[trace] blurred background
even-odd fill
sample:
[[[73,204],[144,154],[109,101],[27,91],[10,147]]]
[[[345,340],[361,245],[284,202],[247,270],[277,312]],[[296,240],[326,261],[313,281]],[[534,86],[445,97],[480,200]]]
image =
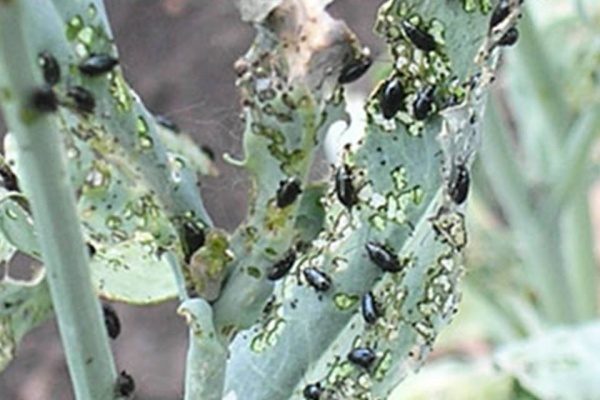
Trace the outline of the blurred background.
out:
[[[600,390],[581,374],[600,377],[600,366],[590,360],[600,360],[600,331],[590,321],[597,319],[597,261],[600,226],[600,186],[596,183],[598,154],[595,144],[600,124],[600,17],[597,1],[541,0],[529,4],[532,17],[522,20],[521,41],[503,57],[499,83],[491,101],[481,160],[476,164],[469,208],[470,238],[463,304],[453,325],[443,334],[427,367],[392,396],[396,399],[472,399],[553,398],[600,399]],[[220,153],[240,154],[242,128],[238,117],[240,109],[234,83],[233,62],[246,51],[254,35],[251,27],[241,22],[231,1],[194,2],[189,0],[122,1],[106,0],[125,75],[153,113],[166,115],[201,143]],[[119,367],[135,376],[137,400],[180,400],[187,339],[186,323],[175,313],[176,301],[157,306],[136,307],[115,304],[124,330],[112,346]],[[0,376],[0,400],[70,400],[73,396],[54,320],[47,322],[26,336],[13,363]],[[202,180],[203,198],[216,224],[232,231],[245,215],[246,180],[242,173],[216,157],[220,176]],[[331,14],[344,19],[379,59],[388,57],[371,29],[379,1],[337,0]],[[349,88],[357,93],[367,93],[375,83],[369,76]],[[569,355],[580,349],[572,343],[585,344],[584,359]],[[556,340],[556,326],[568,330]],[[531,338],[547,340],[541,343],[524,341]],[[574,386],[564,391],[549,386]],[[548,352],[554,346],[564,353]]]

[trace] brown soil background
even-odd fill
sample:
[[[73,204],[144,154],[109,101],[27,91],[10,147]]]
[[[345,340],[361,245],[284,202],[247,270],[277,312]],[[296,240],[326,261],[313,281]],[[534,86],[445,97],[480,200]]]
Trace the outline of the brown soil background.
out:
[[[130,1],[106,0],[125,75],[151,111],[169,116],[200,143],[209,145],[218,155],[227,152],[240,155],[241,126],[238,121],[239,107],[234,81],[233,62],[246,51],[253,37],[253,28],[241,22],[231,0],[208,0],[204,1],[178,0]],[[170,302],[159,306],[135,307],[119,304],[115,306],[122,323],[122,334],[111,344],[119,369],[125,369],[135,377],[137,400],[169,400],[182,398],[183,375],[188,333],[183,320],[175,314],[176,302]],[[0,376],[0,400],[71,400],[73,395],[55,323],[52,319],[27,335],[21,344],[16,358]],[[243,173],[218,160],[220,177],[202,180],[205,203],[217,225],[231,230],[241,221],[245,213],[246,182]],[[379,0],[338,0],[332,10],[332,14],[343,17],[364,42],[377,52],[378,42],[371,29]]]

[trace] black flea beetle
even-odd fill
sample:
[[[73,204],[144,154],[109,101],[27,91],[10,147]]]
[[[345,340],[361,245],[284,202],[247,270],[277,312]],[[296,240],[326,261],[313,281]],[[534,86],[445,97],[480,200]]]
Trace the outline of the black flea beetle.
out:
[[[284,208],[290,205],[295,201],[298,196],[302,191],[299,180],[291,176],[291,178],[281,181],[276,195],[276,204],[278,208]]]
[[[117,379],[115,386],[115,393],[120,396],[127,397],[133,393],[135,389],[135,383],[132,376],[125,371],[121,371]]]
[[[374,324],[380,315],[377,303],[372,292],[367,292],[362,296],[361,303],[362,315],[365,321],[369,324]]]
[[[61,75],[60,68],[59,64],[55,57],[48,52],[41,52],[38,56],[39,65],[41,67],[44,79],[47,84],[52,86],[58,83]]]
[[[437,46],[434,38],[428,33],[413,25],[406,21],[402,21],[402,27],[405,34],[412,43],[419,49],[426,52],[430,52],[435,50]]]
[[[355,81],[362,77],[370,67],[373,61],[368,48],[365,48],[359,56],[351,60],[344,65],[341,70],[338,80],[338,84],[347,84]]]
[[[503,46],[511,46],[515,44],[518,40],[519,36],[519,32],[517,28],[513,27],[512,27],[499,39],[498,44],[498,45]]]
[[[95,100],[91,92],[84,88],[80,86],[72,86],[67,89],[67,96],[73,100],[76,109],[81,112],[86,113],[91,113],[94,111],[96,104]]]
[[[2,163],[0,166],[0,175],[2,179],[2,184],[6,190],[11,191],[19,192],[20,190],[18,182],[18,179],[14,173],[7,164]]]
[[[96,250],[95,245],[94,247],[91,243],[87,242],[86,245],[86,246],[88,253],[89,257],[92,258],[94,257],[97,251]]]
[[[417,92],[416,98],[413,104],[413,111],[415,119],[421,121],[427,118],[433,109],[435,86],[428,86],[423,88]]]
[[[154,117],[156,122],[162,126],[172,131],[177,133],[181,131],[178,125],[173,121],[167,117],[163,115],[155,115]]]
[[[380,105],[382,114],[385,119],[392,119],[403,106],[405,95],[404,88],[398,79],[393,78],[385,83],[380,93]]]
[[[323,392],[323,390],[320,384],[316,383],[317,384],[309,384],[304,388],[303,393],[304,398],[308,400],[319,400]]]
[[[468,169],[462,164],[458,164],[456,168],[455,177],[449,183],[448,188],[448,192],[453,201],[458,205],[462,204],[467,199],[469,191],[470,181],[470,177]]]
[[[207,145],[201,145],[200,147],[201,149],[211,161],[215,161],[215,154],[212,148]]]
[[[284,257],[276,262],[271,268],[267,276],[268,279],[273,281],[278,280],[282,278],[289,272],[293,265],[296,260],[296,252],[294,249],[290,249]]]
[[[500,0],[500,1],[492,13],[489,26],[491,30],[502,22],[509,16],[510,12],[509,0]]]
[[[349,166],[343,163],[337,170],[335,176],[335,190],[337,197],[341,203],[349,209],[356,204],[358,200],[355,188],[353,183],[352,172]]]
[[[57,110],[58,106],[58,100],[55,93],[52,88],[48,85],[42,85],[42,86],[35,88],[30,95],[30,103],[33,108],[37,111],[42,113],[53,112]]]
[[[201,247],[205,244],[205,232],[196,224],[190,221],[184,222],[182,227],[183,231],[183,248],[186,262],[189,263],[193,254]]]
[[[121,331],[121,326],[120,321],[116,312],[114,308],[109,304],[103,302],[102,307],[104,318],[104,320],[108,335],[112,339],[116,339],[119,335]]]
[[[368,369],[372,365],[376,358],[375,352],[371,349],[367,347],[359,347],[353,349],[348,355],[347,357],[350,362],[363,368]]]
[[[86,59],[81,62],[78,67],[81,72],[86,75],[91,76],[96,76],[104,74],[110,72],[118,63],[118,59],[108,54],[102,53],[98,54],[92,54]]]
[[[309,285],[313,287],[316,291],[327,291],[331,286],[331,278],[323,272],[318,269],[313,267],[310,267],[303,270],[303,274]]]
[[[372,241],[369,241],[365,246],[369,259],[376,265],[384,271],[389,272],[399,272],[402,268],[399,262],[397,257],[389,250],[383,245]]]

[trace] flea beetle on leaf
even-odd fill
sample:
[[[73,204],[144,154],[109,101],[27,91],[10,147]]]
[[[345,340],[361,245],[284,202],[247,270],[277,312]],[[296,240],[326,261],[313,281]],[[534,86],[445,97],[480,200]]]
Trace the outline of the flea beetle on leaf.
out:
[[[58,100],[55,93],[52,88],[48,85],[43,85],[33,89],[30,95],[30,103],[34,110],[41,113],[47,113],[56,111],[58,107]]]
[[[269,272],[267,276],[268,279],[273,281],[278,280],[284,277],[289,271],[292,267],[296,259],[296,252],[293,248],[287,252],[285,256],[274,264]]]
[[[303,394],[304,398],[308,400],[318,400],[320,399],[323,392],[323,390],[320,384],[316,383],[317,384],[308,384],[308,385],[304,387]]]
[[[364,48],[361,54],[347,62],[342,68],[338,80],[338,84],[347,84],[355,81],[362,77],[370,67],[373,61],[368,48]]]
[[[519,32],[517,28],[513,27],[512,26],[498,41],[498,45],[503,46],[511,46],[515,44],[518,40],[519,36]]]
[[[92,54],[86,59],[81,62],[78,67],[81,72],[85,75],[92,76],[96,76],[104,74],[110,72],[118,63],[118,59],[108,54],[102,53],[98,54]]]
[[[205,244],[205,232],[196,224],[190,221],[185,221],[182,226],[183,232],[182,238],[183,240],[183,246],[185,257],[185,261],[189,263],[193,254],[201,247]]]
[[[369,324],[374,324],[380,315],[377,303],[372,292],[368,292],[363,295],[361,302],[361,306],[363,319]]]
[[[380,106],[382,114],[385,119],[392,119],[403,106],[405,95],[404,88],[398,79],[393,78],[385,83],[380,93]]]
[[[119,396],[127,397],[132,395],[135,389],[135,383],[132,376],[125,371],[121,371],[117,379],[115,386],[115,394]]]
[[[119,335],[121,331],[121,326],[119,318],[114,308],[110,304],[104,303],[102,305],[104,320],[108,335],[112,339],[116,339]]]
[[[452,199],[457,205],[461,205],[467,199],[469,191],[470,181],[470,177],[468,169],[462,164],[457,165],[454,178],[449,182],[448,187],[448,193]]]
[[[426,52],[430,52],[435,50],[437,46],[434,38],[430,34],[426,32],[406,21],[402,21],[402,27],[404,32],[408,39],[413,43],[415,47],[421,50]]]
[[[382,270],[388,272],[399,272],[402,268],[398,259],[392,252],[383,245],[373,241],[369,241],[365,246],[369,259]]]
[[[353,349],[348,355],[347,357],[350,362],[366,369],[369,369],[371,365],[372,365],[376,358],[375,352],[371,349],[367,347],[359,347]]]
[[[91,113],[94,111],[96,104],[95,100],[91,92],[84,88],[80,86],[72,86],[67,89],[67,95],[73,102],[76,109],[77,110],[83,113]]]
[[[490,30],[492,29],[504,21],[510,14],[510,8],[508,0],[501,0],[493,11],[490,21]]]
[[[43,76],[45,81],[48,85],[53,86],[59,82],[61,75],[60,66],[58,62],[54,56],[48,52],[41,52],[38,56],[38,61],[40,66],[42,70]]]
[[[417,92],[415,100],[413,104],[413,108],[414,118],[420,121],[424,120],[428,117],[431,112],[433,108],[435,87],[433,86],[428,86],[421,89]]]
[[[358,202],[358,198],[354,186],[353,181],[352,172],[349,166],[343,163],[336,171],[335,176],[335,190],[337,197],[341,203],[349,209]]]
[[[290,205],[295,201],[298,196],[302,191],[298,179],[292,177],[288,179],[281,181],[278,188],[276,196],[276,204],[278,208],[284,208]]]
[[[180,128],[179,127],[174,121],[163,115],[155,115],[154,117],[156,122],[160,125],[176,133],[180,132]]]
[[[316,290],[321,292],[326,291],[331,287],[331,278],[326,274],[318,269],[313,267],[310,267],[303,270],[303,274],[310,286],[311,286]]]

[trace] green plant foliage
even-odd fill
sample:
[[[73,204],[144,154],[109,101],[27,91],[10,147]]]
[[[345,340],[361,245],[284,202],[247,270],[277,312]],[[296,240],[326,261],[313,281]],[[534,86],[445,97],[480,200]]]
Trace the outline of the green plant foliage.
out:
[[[500,400],[523,400],[515,395],[513,378],[508,375],[493,370],[491,363],[482,363],[474,365],[470,363],[463,363],[455,361],[433,363],[418,374],[411,376],[390,396],[390,400],[427,400],[439,398],[450,400],[475,400],[479,399]]]
[[[40,54],[45,53],[56,59],[60,69],[58,82],[52,88],[62,106],[56,114],[65,145],[70,177],[77,196],[79,214],[86,240],[96,251],[91,261],[93,282],[97,293],[103,297],[135,304],[150,304],[176,297],[177,291],[171,268],[161,253],[167,249],[178,251],[179,243],[175,230],[178,223],[184,220],[200,220],[202,224],[209,224],[196,187],[196,174],[215,174],[216,170],[205,152],[193,145],[185,134],[177,134],[158,126],[133,92],[125,85],[120,69],[114,69],[99,77],[83,76],[76,66],[92,53],[113,53],[113,48],[102,2],[77,3],[57,1],[32,6],[34,13],[25,4],[20,8],[19,23],[37,28],[27,31],[31,64],[39,75],[43,75]],[[0,230],[4,261],[8,261],[14,252],[9,243],[19,251],[41,260],[41,254],[27,200],[22,193],[3,193],[0,203]],[[25,332],[50,315],[51,309],[42,273],[39,285],[19,291],[24,296],[30,296],[23,308],[15,311],[11,319],[3,321],[3,336],[11,346],[6,348],[7,354],[12,354],[16,345]],[[69,94],[75,85],[86,87],[95,105],[92,113],[83,111]],[[13,135],[8,133],[5,140],[6,159],[19,178],[23,175]],[[3,96],[9,96],[8,90],[3,90]],[[164,148],[157,136],[166,142]],[[33,306],[44,311],[34,312]]]
[[[538,398],[596,398],[600,396],[600,383],[597,378],[600,373],[600,365],[595,356],[600,353],[600,326],[598,322],[584,324],[576,327],[562,328],[551,330],[540,336],[521,342],[512,343],[500,349],[494,359],[502,371],[517,379],[521,386]]]
[[[329,82],[324,82],[325,77],[323,65],[313,65],[315,60],[287,53],[278,41],[274,41],[272,32],[261,28],[252,47],[246,56],[237,62],[238,82],[245,106],[244,160],[236,163],[246,169],[252,181],[249,211],[246,221],[233,234],[231,241],[235,258],[227,285],[215,306],[215,315],[220,331],[229,333],[248,327],[255,322],[273,289],[273,284],[265,279],[270,268],[291,249],[299,245],[303,234],[296,223],[304,224],[307,220],[301,213],[307,191],[309,172],[319,145],[333,122],[346,119],[344,103],[340,90],[335,90]],[[297,45],[309,54],[318,53],[326,65],[337,62],[358,52],[358,44],[353,36],[351,41],[332,48],[319,42],[320,37],[312,38],[302,43],[296,43],[295,29],[301,29],[301,22],[289,18],[283,10],[282,21],[275,21],[269,29],[277,30],[291,48]],[[295,178],[303,191],[294,202],[284,207],[277,206],[277,195],[282,183]],[[343,24],[331,33],[336,41],[345,34],[351,34]],[[240,304],[244,306],[246,313],[239,313]]]
[[[225,370],[225,363],[227,352],[214,328],[211,307],[207,302],[201,299],[191,299],[183,302],[178,309],[178,313],[186,318],[191,334],[187,360],[185,400],[199,399],[212,400],[222,400],[222,392]]]
[[[0,281],[0,372],[4,369],[13,358],[17,350],[18,344],[24,335],[39,324],[49,318],[52,312],[52,305],[47,286],[43,281],[43,272],[28,282],[10,280],[5,278]]]
[[[184,134],[177,134],[156,125],[126,86],[119,71],[108,72],[107,86],[104,79],[77,77],[78,82],[60,83],[56,90],[63,96],[69,86],[84,81],[94,95],[98,115],[111,112],[114,106],[121,122],[117,123],[112,119],[91,118],[66,107],[61,109],[59,114],[65,139],[72,183],[79,196],[78,206],[86,238],[97,251],[92,263],[92,274],[98,293],[107,298],[138,304],[149,304],[175,297],[176,291],[170,267],[160,255],[160,249],[177,248],[176,235],[171,225],[169,212],[164,209],[158,194],[165,192],[164,186],[154,191],[145,178],[154,173],[131,164],[129,155],[123,152],[115,137],[137,137],[135,158],[143,161],[146,156],[156,164],[168,159],[169,182],[184,187],[195,180],[194,173],[212,174],[216,171],[209,158]],[[63,74],[76,70],[76,64],[62,63],[73,50],[77,55],[74,60],[83,59],[92,52],[111,51],[105,28],[93,21],[103,18],[96,5],[92,4],[73,16],[73,9],[69,8],[67,24],[67,38],[74,47],[70,50],[61,35],[51,35],[55,50],[51,53],[59,62]],[[3,233],[22,251],[38,258],[40,254],[34,241],[33,225],[26,212],[9,200],[2,205],[13,219],[3,218]],[[63,32],[61,20],[54,10],[54,5],[48,4],[40,12],[47,18],[46,29]],[[18,159],[12,137],[8,135],[6,139],[7,158],[10,164],[16,164],[16,174],[20,175]],[[154,144],[155,128],[166,145],[166,149]],[[138,135],[132,136],[123,132],[132,122]],[[152,168],[166,170],[164,165]],[[187,189],[174,190],[181,194]],[[47,44],[41,44],[41,49],[46,49]],[[29,221],[18,226],[19,221]]]
[[[134,304],[151,304],[179,296],[190,332],[185,399],[302,399],[307,385],[318,385],[325,399],[383,399],[430,355],[438,335],[458,310],[464,251],[470,239],[465,220],[471,166],[479,148],[487,92],[494,77],[501,40],[521,15],[519,0],[480,0],[446,1],[389,0],[380,5],[374,31],[386,42],[390,61],[380,68],[380,79],[364,101],[365,124],[357,141],[344,146],[324,182],[313,182],[313,165],[332,125],[353,119],[346,111],[345,85],[361,77],[373,61],[350,29],[325,11],[330,1],[238,0],[243,20],[253,23],[258,33],[250,49],[235,65],[245,124],[242,160],[226,155],[226,160],[246,170],[251,180],[248,216],[232,235],[213,227],[196,186],[198,175],[216,175],[209,153],[194,145],[190,138],[151,115],[123,78],[102,2],[48,1],[34,8],[32,0],[24,0],[20,24],[36,27],[43,18],[44,27],[24,31],[36,79],[44,77],[58,99],[57,110],[49,120],[58,126],[68,171],[60,177],[73,185],[83,235],[90,249],[91,278],[98,296]],[[0,350],[0,368],[8,363],[21,336],[50,314],[52,308],[42,272],[34,284],[0,280]],[[0,192],[0,260],[8,262],[18,250],[41,261],[41,246],[36,237],[37,221],[32,221],[29,199],[17,192]],[[6,160],[19,178],[31,171],[25,161],[18,131],[6,137]],[[491,379],[489,393],[514,394],[513,378],[486,373],[480,376]],[[80,64],[101,53],[114,61],[105,71],[86,71]],[[509,369],[527,390],[538,391],[537,378]],[[38,63],[53,56],[63,74],[56,80]],[[490,11],[500,3],[507,7],[503,18],[490,28]],[[539,234],[542,226],[529,225],[522,208],[509,215]],[[527,314],[532,308],[525,302],[513,302],[515,313]],[[551,248],[555,243],[537,235],[538,250]],[[532,91],[543,91],[548,82],[534,81]],[[35,121],[36,113],[23,115],[23,124]],[[530,128],[542,131],[541,120],[532,120]],[[75,383],[90,378],[74,373]],[[501,180],[510,188],[512,181],[504,175]],[[528,332],[524,323],[513,331]],[[580,125],[594,125],[590,118]]]
[[[381,7],[376,28],[390,45],[396,68],[386,80],[400,79],[407,96],[396,118],[386,119],[381,115],[381,85],[377,86],[367,101],[367,125],[365,134],[358,144],[347,148],[340,161],[352,178],[357,197],[354,205],[339,203],[340,195],[331,190],[325,197],[325,226],[310,248],[300,254],[290,274],[276,286],[259,323],[247,332],[239,334],[232,344],[225,393],[233,398],[282,399],[302,396],[305,385],[318,383],[327,395],[357,399],[384,398],[411,368],[418,366],[429,352],[439,330],[450,320],[460,297],[457,285],[462,266],[462,251],[467,241],[462,210],[450,198],[447,186],[458,163],[469,164],[478,145],[483,95],[494,63],[490,53],[502,31],[480,36],[488,27],[488,18],[483,14],[466,14],[461,7],[429,3],[389,1]],[[414,109],[420,93],[429,85],[435,85],[439,100],[452,98],[460,104],[443,110],[440,117],[416,118]],[[381,311],[379,322],[366,324],[359,310],[359,299],[370,289],[375,294]],[[428,32],[435,42],[435,51],[419,51],[401,28],[403,22]],[[375,243],[387,249],[388,257],[397,257],[398,273],[384,272],[366,248],[366,243]],[[358,365],[347,356],[358,348],[368,348],[375,354],[372,363]],[[316,284],[312,279],[315,269],[326,274],[328,282]],[[518,14],[514,11],[500,30],[505,30]],[[283,44],[274,42],[274,52]]]

